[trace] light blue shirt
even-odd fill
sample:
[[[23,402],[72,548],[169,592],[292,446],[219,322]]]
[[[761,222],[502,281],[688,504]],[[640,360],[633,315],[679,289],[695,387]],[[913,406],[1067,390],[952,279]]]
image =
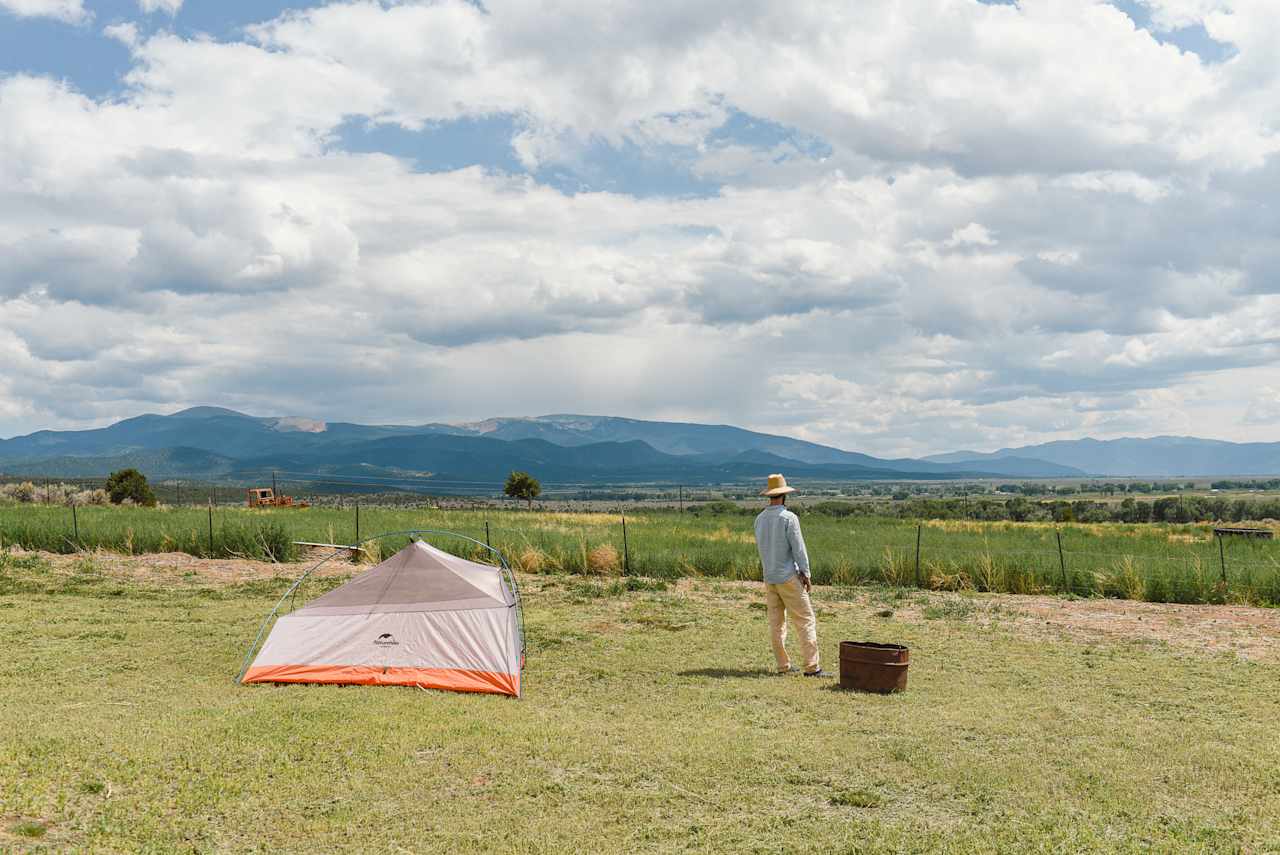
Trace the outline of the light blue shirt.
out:
[[[764,582],[775,584],[784,584],[797,574],[808,577],[810,573],[809,561],[798,517],[782,505],[769,505],[755,519],[755,536],[763,571]]]

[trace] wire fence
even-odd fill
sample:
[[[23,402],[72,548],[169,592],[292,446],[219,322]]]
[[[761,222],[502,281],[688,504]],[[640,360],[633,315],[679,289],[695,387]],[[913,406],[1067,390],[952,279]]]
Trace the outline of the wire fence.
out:
[[[622,574],[666,578],[693,576],[746,580],[761,578],[749,517],[740,513],[715,516],[673,512],[544,514],[509,511],[416,509],[365,505],[350,498],[344,507],[250,511],[210,502],[207,498],[201,507],[175,506],[160,509],[34,504],[0,507],[0,545],[63,553],[102,549],[125,553],[185,552],[203,558],[243,558],[274,561],[297,560],[306,543],[353,545],[378,532],[422,527],[447,528],[501,550],[517,570],[529,573]],[[1008,523],[951,530],[943,523],[804,516],[815,583],[838,585],[876,584],[946,590],[1065,594],[1193,603],[1234,602],[1280,605],[1280,540],[1215,534],[1209,526],[1044,526]]]

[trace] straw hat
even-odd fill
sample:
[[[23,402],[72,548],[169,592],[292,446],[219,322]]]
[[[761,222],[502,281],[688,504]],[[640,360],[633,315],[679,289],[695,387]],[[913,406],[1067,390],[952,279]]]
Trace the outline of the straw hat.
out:
[[[772,497],[796,492],[796,489],[788,486],[786,482],[785,477],[781,474],[772,474],[768,476],[768,482],[766,487],[759,495]]]

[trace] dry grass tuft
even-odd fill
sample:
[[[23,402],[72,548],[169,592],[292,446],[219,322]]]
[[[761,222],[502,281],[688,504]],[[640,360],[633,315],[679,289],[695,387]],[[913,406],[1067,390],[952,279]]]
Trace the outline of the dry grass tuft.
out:
[[[617,549],[611,544],[603,544],[593,549],[588,552],[586,562],[587,572],[592,575],[611,576],[621,574],[621,560]]]
[[[523,573],[540,573],[548,566],[548,557],[540,550],[531,546],[527,546],[521,551],[515,555],[512,562],[517,570]]]

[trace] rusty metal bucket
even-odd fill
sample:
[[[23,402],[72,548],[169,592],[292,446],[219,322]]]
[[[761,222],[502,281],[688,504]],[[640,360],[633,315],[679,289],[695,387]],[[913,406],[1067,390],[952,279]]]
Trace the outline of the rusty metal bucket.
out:
[[[902,645],[844,641],[839,645],[840,663],[840,677],[839,684],[842,689],[879,693],[890,693],[906,691],[907,675],[909,663],[909,649]]]

